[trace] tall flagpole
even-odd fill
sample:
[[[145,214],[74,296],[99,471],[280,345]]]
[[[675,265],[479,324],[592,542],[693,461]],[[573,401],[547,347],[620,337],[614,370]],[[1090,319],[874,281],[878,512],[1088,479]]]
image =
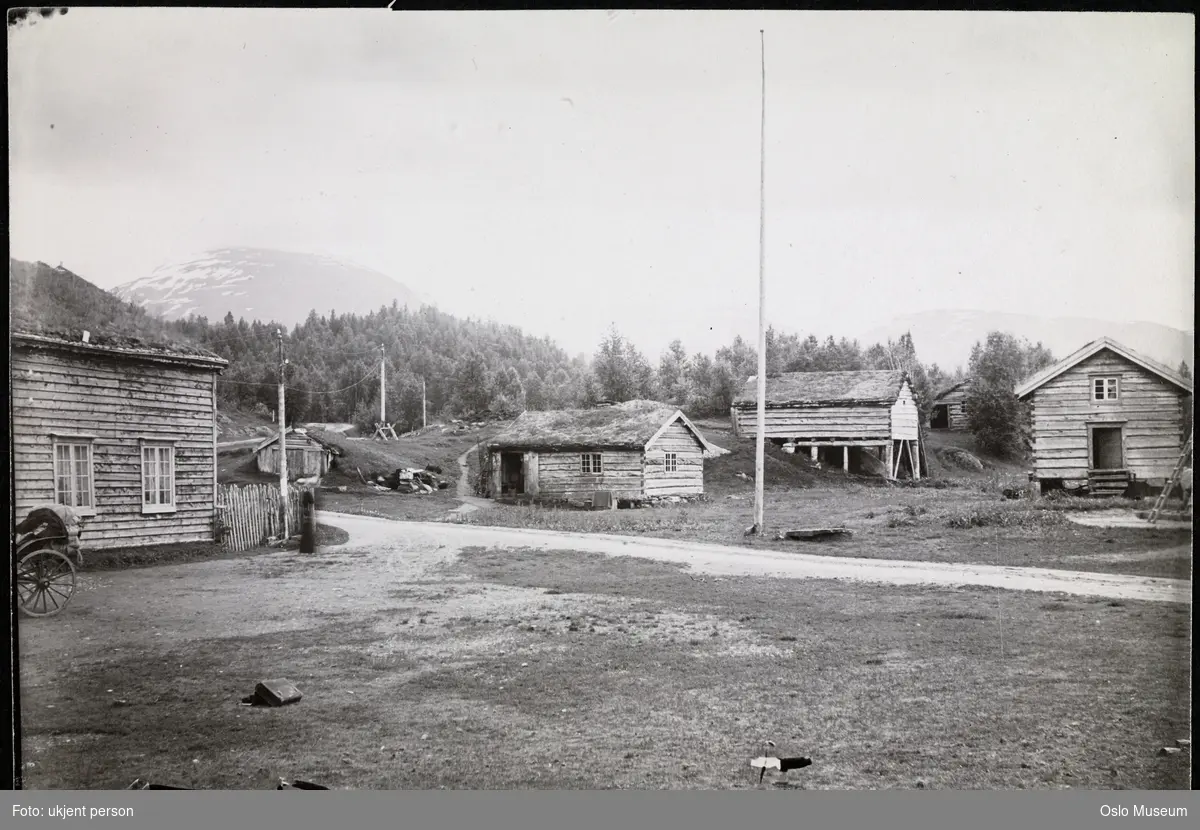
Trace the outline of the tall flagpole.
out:
[[[755,493],[755,512],[754,531],[762,535],[764,528],[765,407],[766,385],[766,341],[765,240],[765,40],[763,30],[760,30],[761,69],[762,77],[761,110],[760,185],[759,323],[757,385],[757,417]]]

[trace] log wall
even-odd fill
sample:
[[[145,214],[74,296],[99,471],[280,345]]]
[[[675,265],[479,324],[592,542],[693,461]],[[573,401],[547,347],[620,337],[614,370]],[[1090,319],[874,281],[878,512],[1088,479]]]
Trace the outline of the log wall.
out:
[[[1084,480],[1091,466],[1089,452],[1089,425],[1122,427],[1124,467],[1141,480],[1158,483],[1169,476],[1182,450],[1184,406],[1189,405],[1188,395],[1156,375],[1108,350],[1104,350],[1082,362],[1034,391],[1030,396],[1036,477],[1040,479]],[[1092,380],[1095,376],[1119,377],[1119,398],[1114,401],[1093,401]]]
[[[765,414],[765,433],[767,438],[808,440],[834,438],[887,440],[890,436],[891,430],[890,410],[886,405],[864,406],[767,407]],[[746,407],[734,407],[733,412],[735,434],[752,439],[757,433],[757,412],[754,405]]]
[[[700,495],[704,492],[704,463],[703,446],[693,433],[678,420],[667,428],[645,451],[645,477],[644,492],[645,496]],[[668,472],[666,466],[666,456],[667,452],[676,453],[676,471]]]
[[[602,459],[602,471],[599,475],[581,472],[581,452],[538,452],[538,484],[540,497],[547,499],[565,499],[590,501],[594,492],[602,490],[611,491],[619,498],[635,498],[641,494],[643,487],[643,474],[642,455],[641,451],[619,451],[608,450],[600,452]]]
[[[290,440],[287,445],[287,468],[289,480],[317,475],[325,475],[329,470],[329,454],[324,448],[314,444],[293,444]],[[278,475],[279,471],[278,442],[259,451],[257,458],[257,468],[260,472]]]
[[[85,550],[213,540],[216,483],[214,370],[140,361],[114,356],[93,356],[39,349],[13,348],[10,369],[15,508],[19,516],[38,503],[55,502],[52,433],[91,437],[94,509],[80,511],[85,516],[82,541]],[[142,514],[141,440],[174,441],[175,510],[167,513]]]

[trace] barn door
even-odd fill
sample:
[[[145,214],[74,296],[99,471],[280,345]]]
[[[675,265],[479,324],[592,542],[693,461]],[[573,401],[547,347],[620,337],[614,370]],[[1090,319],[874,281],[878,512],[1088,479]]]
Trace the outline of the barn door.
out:
[[[1118,470],[1124,468],[1122,431],[1121,427],[1092,427],[1092,446],[1091,469],[1096,470]]]

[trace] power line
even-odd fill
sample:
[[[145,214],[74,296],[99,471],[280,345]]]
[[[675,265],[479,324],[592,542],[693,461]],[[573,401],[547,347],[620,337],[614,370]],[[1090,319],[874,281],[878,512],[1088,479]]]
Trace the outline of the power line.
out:
[[[354,388],[374,378],[375,372],[374,367],[368,374],[358,381],[346,387],[340,389],[328,390],[310,390],[288,386],[284,387],[290,391],[299,392],[304,392],[314,395],[334,394]],[[278,384],[274,383],[268,383],[241,381],[219,378],[218,383],[234,384],[234,385],[276,388]]]

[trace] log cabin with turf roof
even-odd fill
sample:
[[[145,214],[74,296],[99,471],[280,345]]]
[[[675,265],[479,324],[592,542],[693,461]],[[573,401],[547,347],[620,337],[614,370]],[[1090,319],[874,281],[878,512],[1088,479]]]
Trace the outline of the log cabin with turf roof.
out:
[[[309,433],[305,429],[288,427],[285,434],[287,469],[289,480],[326,475],[333,466],[335,456],[340,455],[340,451]],[[262,473],[279,475],[279,436],[275,434],[265,439],[253,449],[257,470]]]
[[[217,529],[216,382],[227,361],[201,348],[180,344],[151,344],[135,338],[103,337],[82,331],[58,332],[13,332],[10,337],[11,452],[16,514],[22,516],[39,503],[67,504],[83,517],[83,548],[102,549],[214,540]]]
[[[971,380],[967,379],[954,385],[937,395],[932,405],[931,410],[929,427],[933,430],[945,430],[957,432],[967,431],[969,427],[966,412],[966,401],[971,389]]]
[[[790,452],[808,450],[813,461],[852,472],[881,473],[890,480],[906,475],[921,478],[919,415],[908,377],[904,371],[869,370],[863,371],[807,372],[786,373],[767,377],[765,405],[765,438]],[[731,409],[732,428],[736,436],[753,439],[757,433],[757,381],[751,376],[734,399]]]
[[[1095,340],[1064,359],[1027,379],[1015,390],[1018,398],[1030,405],[1034,468],[1031,476],[1042,492],[1058,489],[1085,489],[1094,495],[1122,495],[1137,489],[1139,484],[1153,489],[1164,486],[1183,450],[1185,408],[1191,405],[1192,384],[1178,373],[1107,337]]]
[[[614,508],[618,502],[640,503],[675,498],[695,498],[704,495],[704,458],[718,452],[678,408],[651,401],[632,401],[586,409],[525,412],[487,443],[487,460],[482,477],[488,497],[547,502],[562,502]]]

